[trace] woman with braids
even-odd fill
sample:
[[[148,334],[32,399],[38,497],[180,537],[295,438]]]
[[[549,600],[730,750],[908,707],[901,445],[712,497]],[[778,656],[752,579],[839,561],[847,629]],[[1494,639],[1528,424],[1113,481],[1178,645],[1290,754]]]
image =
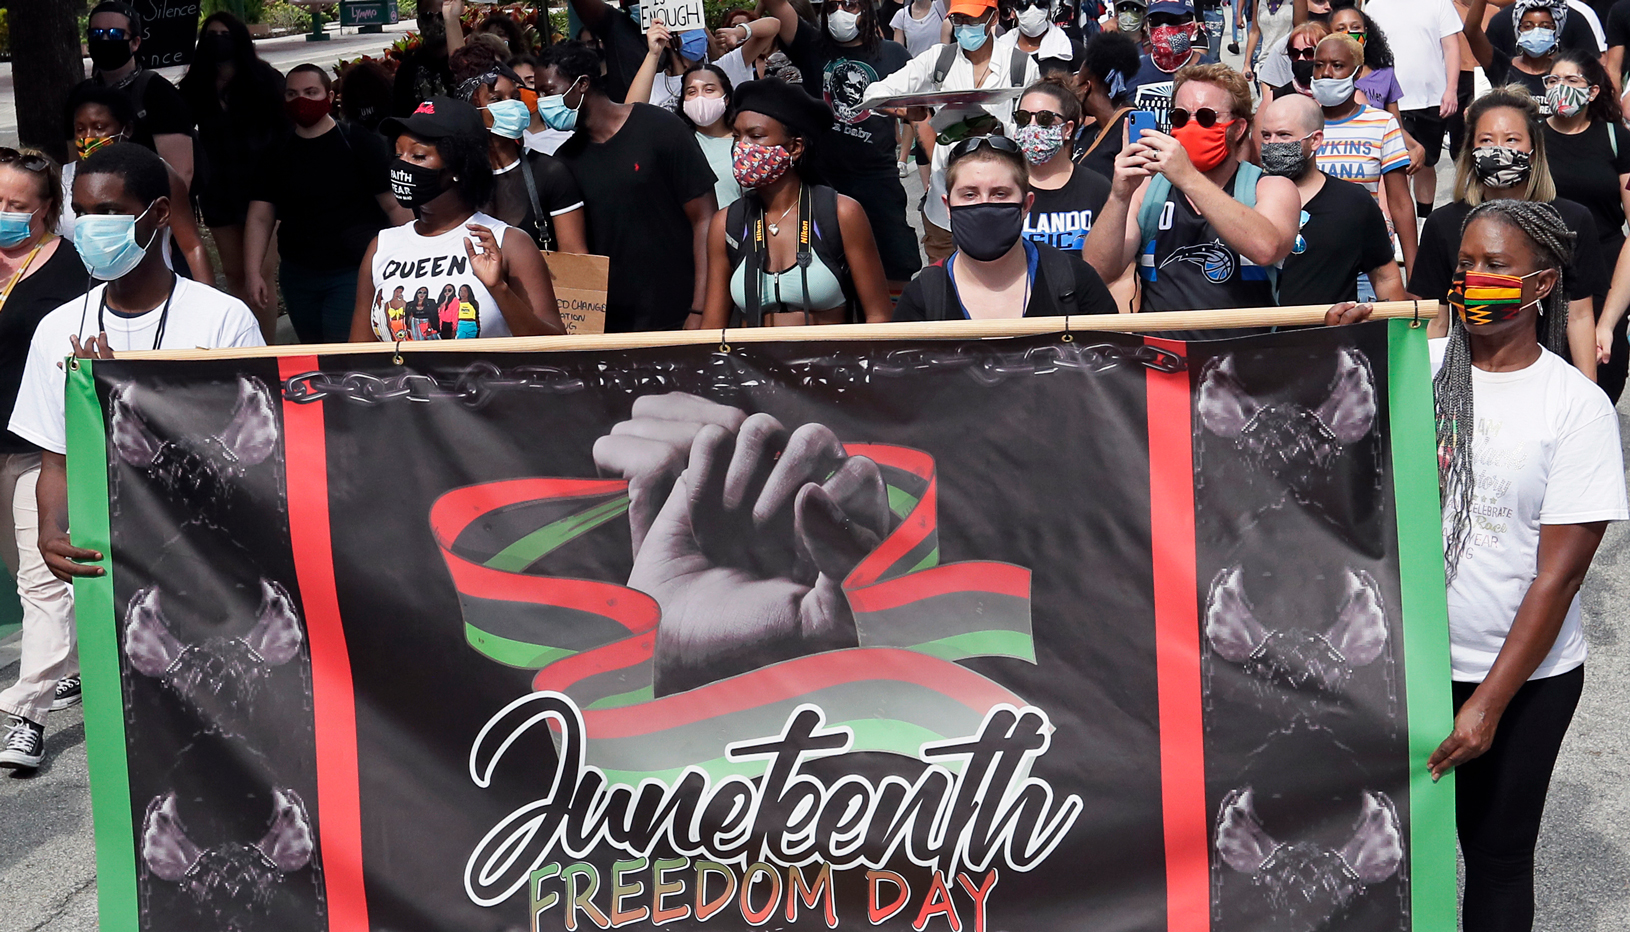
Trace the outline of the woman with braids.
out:
[[[1422,228],[1416,259],[1410,270],[1407,291],[1415,297],[1443,302],[1432,330],[1434,337],[1446,334],[1450,314],[1445,298],[1451,286],[1465,218],[1477,206],[1489,200],[1505,198],[1550,203],[1578,238],[1564,277],[1569,302],[1567,356],[1589,378],[1595,379],[1596,347],[1593,296],[1604,290],[1606,273],[1601,258],[1596,225],[1590,211],[1576,202],[1557,197],[1547,154],[1546,141],[1538,105],[1524,88],[1514,87],[1495,88],[1476,100],[1466,113],[1467,141],[1456,164],[1455,201],[1433,211]]]
[[[1466,932],[1520,932],[1533,928],[1533,858],[1551,772],[1583,688],[1586,647],[1581,628],[1580,586],[1609,522],[1630,517],[1616,413],[1605,396],[1558,355],[1565,341],[1565,281],[1575,237],[1553,206],[1528,201],[1492,200],[1471,210],[1465,222],[1450,299],[1456,313],[1447,339],[1431,340],[1440,482],[1442,497],[1455,720],[1453,730],[1427,760],[1433,779],[1456,770],[1458,835],[1466,864],[1463,925]],[[1337,323],[1344,313],[1357,310],[1338,305],[1328,319]]]
[[[1622,113],[1605,70],[1593,54],[1569,49],[1558,52],[1550,74],[1544,78],[1550,115],[1543,131],[1558,195],[1590,208],[1595,222],[1603,265],[1608,271],[1617,269],[1625,239],[1623,228],[1630,203],[1630,135],[1621,124]],[[1598,383],[1616,403],[1625,384],[1627,356],[1623,315],[1607,324],[1607,340],[1598,347]],[[1607,317],[1607,287],[1594,294],[1595,305],[1602,310],[1597,327]],[[1620,350],[1611,353],[1615,334]]]

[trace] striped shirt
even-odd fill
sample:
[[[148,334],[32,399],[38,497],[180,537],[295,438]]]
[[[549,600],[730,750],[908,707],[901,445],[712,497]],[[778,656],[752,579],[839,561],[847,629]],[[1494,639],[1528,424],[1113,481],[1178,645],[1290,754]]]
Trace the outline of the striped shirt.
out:
[[[1384,173],[1407,168],[1409,161],[1401,129],[1396,119],[1386,110],[1365,106],[1352,116],[1340,121],[1325,121],[1324,140],[1316,152],[1317,168],[1334,177],[1362,185],[1379,201],[1379,182]]]

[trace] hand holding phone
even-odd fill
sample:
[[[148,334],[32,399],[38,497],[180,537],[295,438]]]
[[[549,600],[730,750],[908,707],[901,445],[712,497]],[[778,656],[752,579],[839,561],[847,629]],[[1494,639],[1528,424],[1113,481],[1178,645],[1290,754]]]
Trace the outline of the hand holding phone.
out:
[[[1156,115],[1152,111],[1144,110],[1133,110],[1128,117],[1128,144],[1135,144],[1140,142],[1142,130],[1159,131]]]

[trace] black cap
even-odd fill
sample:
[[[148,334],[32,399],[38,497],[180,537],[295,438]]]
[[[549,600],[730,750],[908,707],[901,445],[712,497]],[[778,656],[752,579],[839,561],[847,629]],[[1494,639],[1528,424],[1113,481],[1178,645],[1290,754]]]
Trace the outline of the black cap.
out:
[[[779,121],[793,134],[812,137],[830,128],[834,121],[832,111],[825,103],[810,96],[802,87],[777,79],[762,79],[745,82],[735,87],[733,98],[735,112],[749,111],[763,114]]]
[[[448,137],[466,135],[477,140],[485,140],[488,131],[478,111],[471,104],[443,96],[437,96],[420,103],[412,114],[404,118],[391,117],[381,122],[379,130],[389,140],[405,133],[424,140],[435,140]]]

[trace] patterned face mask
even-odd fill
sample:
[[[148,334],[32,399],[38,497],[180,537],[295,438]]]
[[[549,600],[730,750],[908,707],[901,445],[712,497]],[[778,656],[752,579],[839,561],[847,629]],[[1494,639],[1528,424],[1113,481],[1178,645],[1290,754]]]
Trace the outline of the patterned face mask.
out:
[[[738,184],[744,189],[754,189],[769,185],[781,179],[792,166],[791,156],[783,146],[765,146],[738,139],[733,148],[733,174]]]
[[[1150,29],[1151,57],[1160,71],[1173,72],[1186,61],[1192,49],[1191,25],[1185,24],[1180,25],[1160,26]]]
[[[1527,181],[1531,170],[1531,153],[1504,146],[1480,146],[1473,150],[1475,172],[1483,186],[1499,189],[1510,188]]]
[[[1499,324],[1513,319],[1538,299],[1524,301],[1524,281],[1538,272],[1523,276],[1457,271],[1448,295],[1448,302],[1462,322],[1467,326]]]
[[[1061,149],[1065,140],[1065,123],[1055,122],[1053,126],[1043,127],[1035,123],[1017,128],[1016,139],[1028,162],[1033,165],[1039,165],[1051,161]]]
[[[1565,84],[1557,84],[1547,90],[1546,99],[1551,112],[1562,117],[1573,117],[1589,103],[1590,97],[1589,89],[1575,87]]]

